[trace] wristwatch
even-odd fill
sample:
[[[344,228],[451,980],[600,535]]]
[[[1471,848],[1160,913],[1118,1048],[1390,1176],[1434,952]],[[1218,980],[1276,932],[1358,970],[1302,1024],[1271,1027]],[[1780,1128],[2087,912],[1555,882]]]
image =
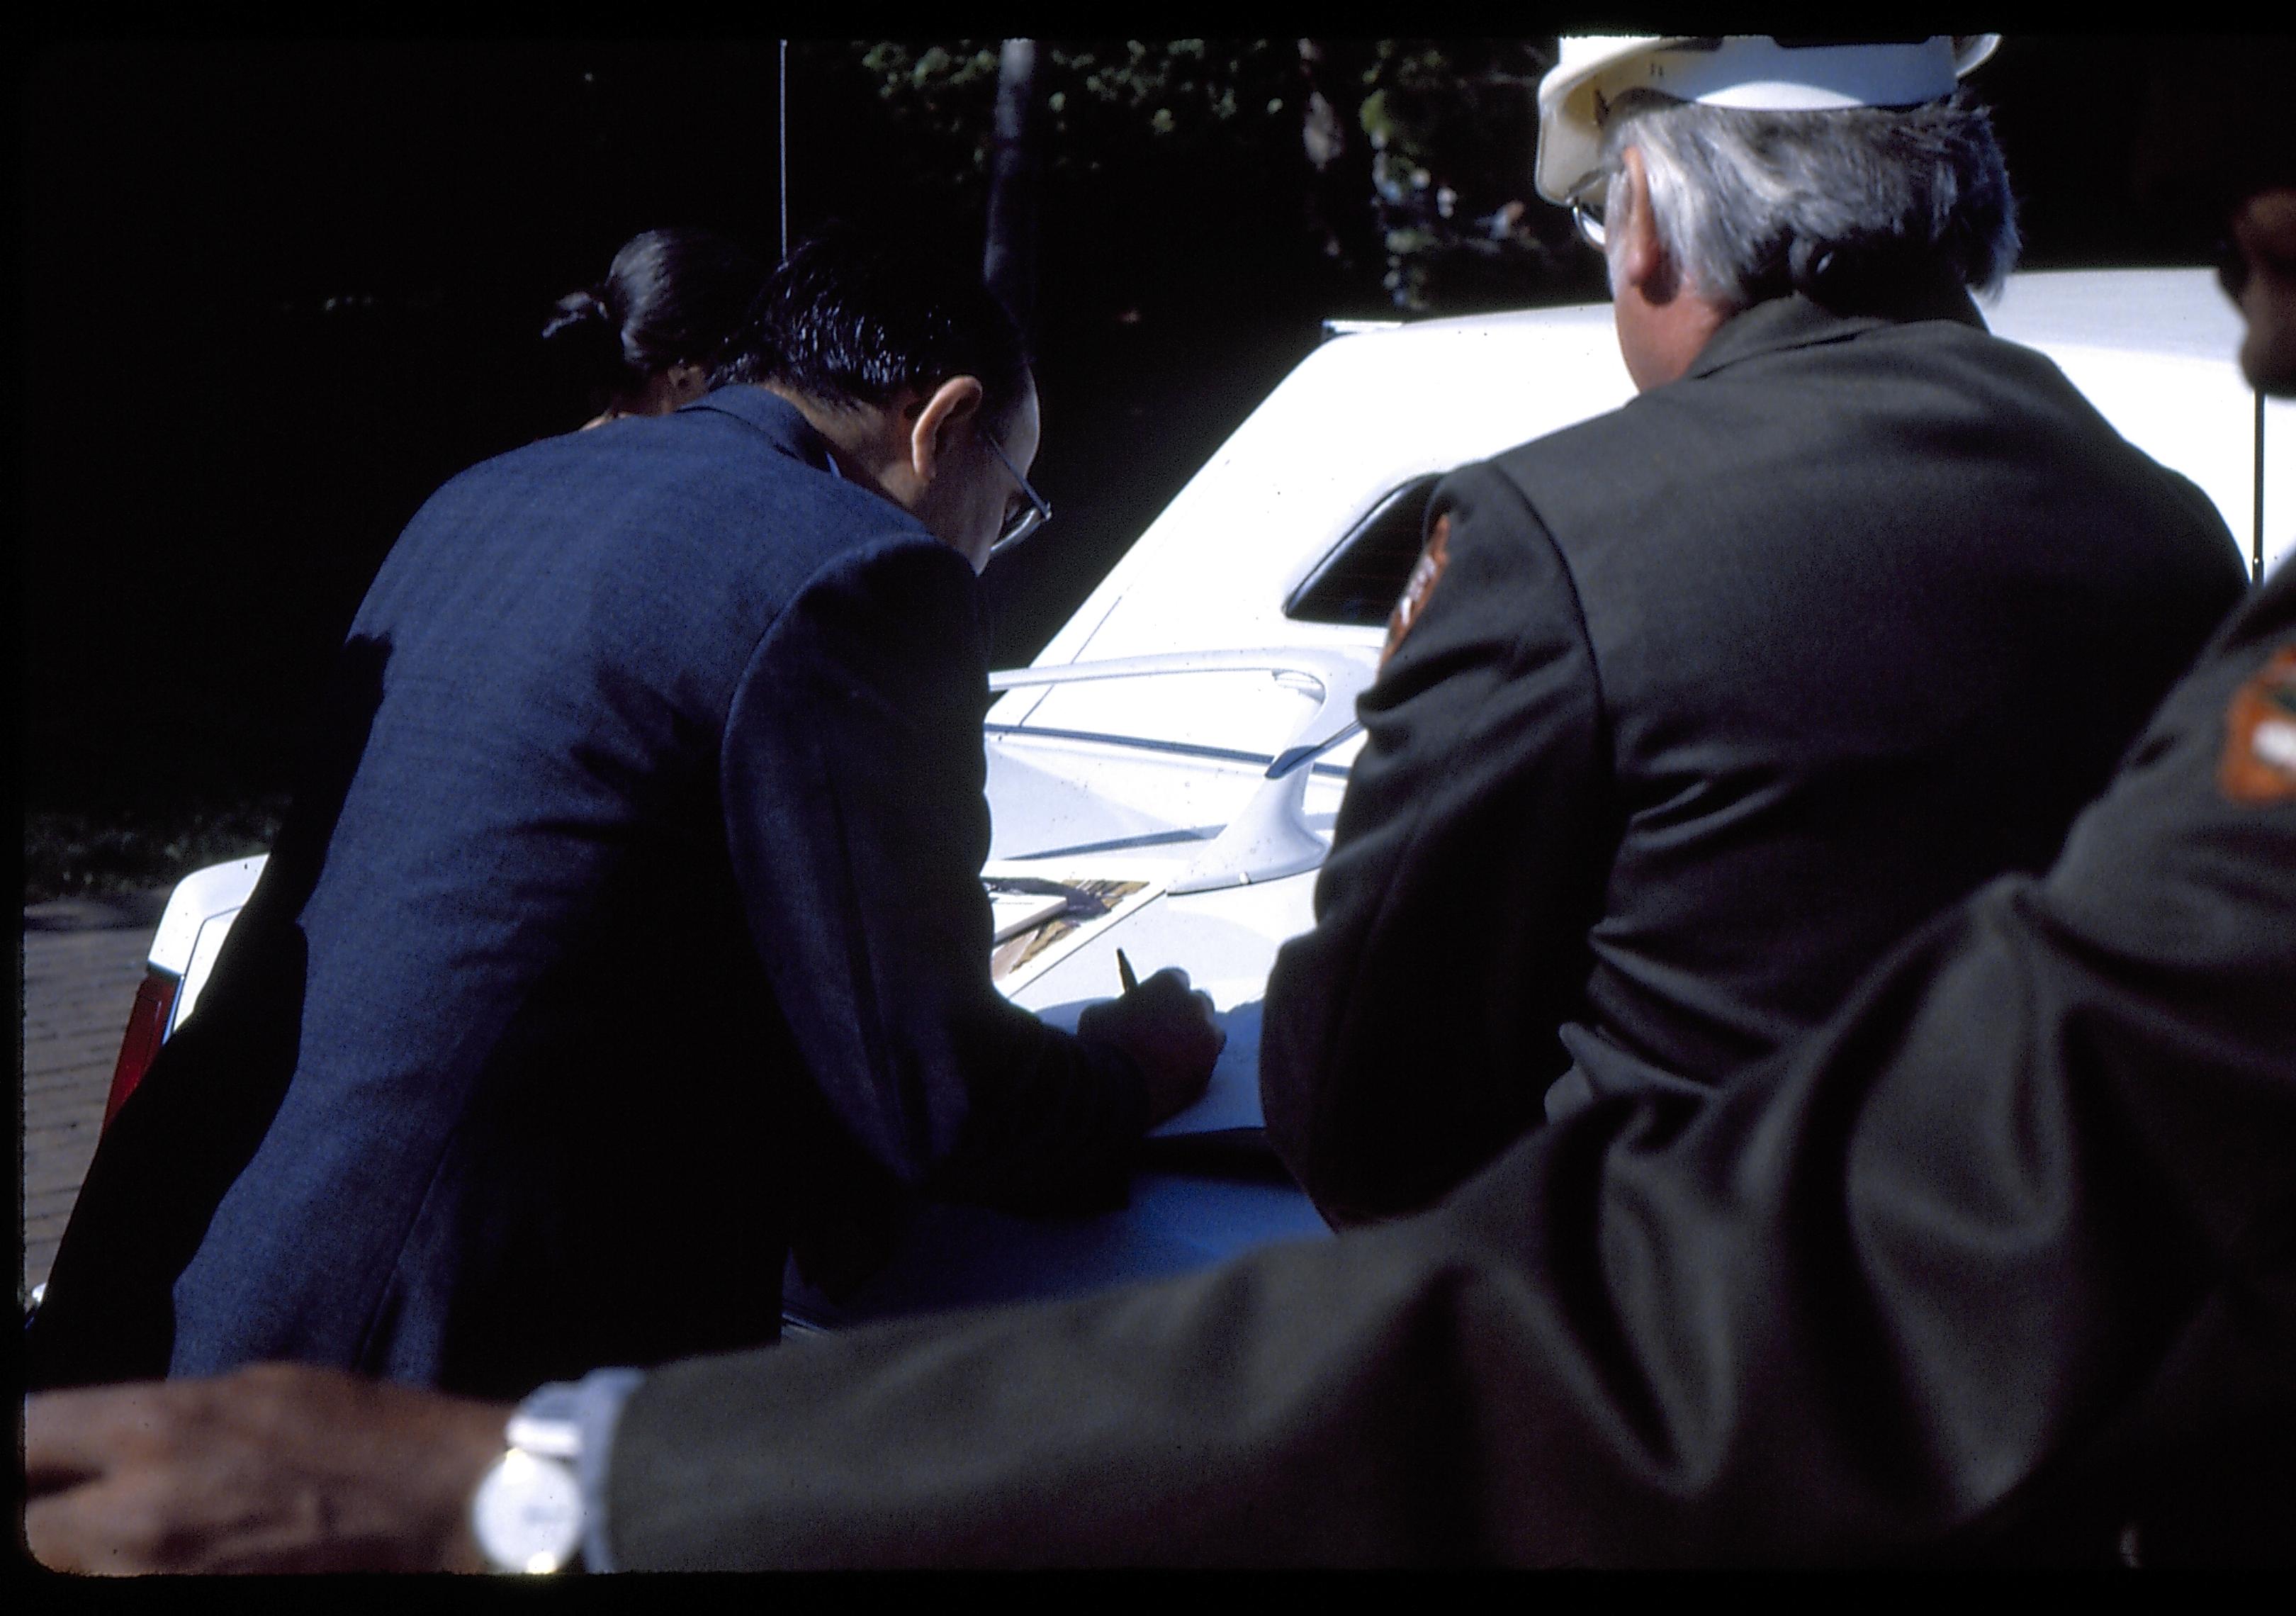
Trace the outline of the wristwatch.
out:
[[[578,1563],[585,1522],[583,1497],[575,1466],[583,1447],[573,1383],[554,1383],[541,1388],[521,1404],[505,1427],[506,1451],[484,1474],[472,1499],[472,1521],[477,1542],[495,1571],[519,1573],[550,1573]]]

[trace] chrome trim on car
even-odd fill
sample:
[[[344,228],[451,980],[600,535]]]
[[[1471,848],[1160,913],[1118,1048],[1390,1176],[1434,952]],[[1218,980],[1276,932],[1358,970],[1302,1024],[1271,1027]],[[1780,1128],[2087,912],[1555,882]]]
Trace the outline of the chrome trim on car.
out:
[[[1377,676],[1375,656],[1367,649],[1287,647],[1264,650],[1176,652],[996,672],[988,677],[991,691],[1130,677],[1218,671],[1263,671],[1303,677],[1317,686],[1318,707],[1267,767],[1261,788],[1168,891],[1177,895],[1282,878],[1320,866],[1327,849],[1324,839],[1304,823],[1304,796],[1313,759],[1356,734],[1361,726],[1353,716],[1357,698]]]

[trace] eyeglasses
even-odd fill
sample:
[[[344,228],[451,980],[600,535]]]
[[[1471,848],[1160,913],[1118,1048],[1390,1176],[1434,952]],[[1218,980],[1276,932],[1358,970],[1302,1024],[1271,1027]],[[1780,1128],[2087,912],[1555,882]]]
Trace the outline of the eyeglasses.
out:
[[[1024,503],[1008,513],[988,554],[991,560],[1022,541],[1049,522],[1053,515],[1051,505],[1034,488],[996,439],[984,434],[984,439],[1015,482]]]
[[[1611,172],[1605,168],[1587,176],[1566,198],[1576,228],[1582,240],[1597,251],[1604,251],[1606,247],[1605,211]]]

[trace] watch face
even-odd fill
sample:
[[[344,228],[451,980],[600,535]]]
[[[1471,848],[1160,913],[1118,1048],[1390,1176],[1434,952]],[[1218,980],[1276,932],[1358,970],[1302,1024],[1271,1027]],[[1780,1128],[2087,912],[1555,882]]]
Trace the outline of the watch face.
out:
[[[473,1500],[473,1528],[480,1546],[491,1562],[507,1571],[544,1574],[556,1571],[571,1560],[581,1538],[582,1503],[578,1482],[572,1470],[564,1464],[512,1448],[486,1474]]]

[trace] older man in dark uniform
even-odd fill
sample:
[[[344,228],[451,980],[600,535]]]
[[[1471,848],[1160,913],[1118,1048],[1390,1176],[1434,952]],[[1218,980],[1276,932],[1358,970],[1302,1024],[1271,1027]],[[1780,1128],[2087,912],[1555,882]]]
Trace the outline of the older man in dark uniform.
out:
[[[1329,1218],[1357,1222],[1429,1206],[1528,1128],[1605,1095],[1705,1087],[1805,1036],[1879,956],[1930,915],[1999,872],[2044,868],[2153,704],[2240,595],[2239,552],[2206,497],[2124,442],[2046,358],[1989,336],[1970,294],[1997,286],[2017,250],[2008,181],[1986,116],[1955,88],[1991,42],[1940,38],[1888,45],[1797,45],[1765,38],[1572,40],[1541,89],[1540,190],[1574,203],[1609,261],[1619,340],[1640,396],[1622,409],[1456,473],[1437,489],[1425,556],[1393,620],[1383,674],[1359,706],[1366,731],[1316,891],[1317,926],[1283,950],[1267,996],[1260,1068],[1269,1136]]]

